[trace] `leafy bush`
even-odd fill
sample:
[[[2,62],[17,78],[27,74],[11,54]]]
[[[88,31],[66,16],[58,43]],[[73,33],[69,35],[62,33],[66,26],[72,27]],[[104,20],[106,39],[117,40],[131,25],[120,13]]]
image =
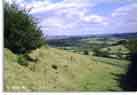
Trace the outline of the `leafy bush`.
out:
[[[4,47],[9,49],[15,53],[19,53],[18,54],[27,52],[33,49],[35,49],[39,47],[44,44],[45,40],[44,42],[44,37],[42,35],[42,31],[41,33],[40,27],[37,26],[37,24],[34,19],[28,12],[29,11],[19,9],[16,4],[11,4],[5,3],[4,8],[4,18],[5,16],[4,23]]]
[[[28,66],[28,63],[25,57],[23,56],[25,55],[20,55],[19,57],[18,55],[18,60],[17,60],[19,64],[24,66]]]
[[[111,45],[119,45],[126,44],[128,42],[126,41],[128,40],[122,39],[113,44]]]
[[[125,91],[137,91],[137,39],[135,38],[133,39],[129,39],[125,45],[130,51],[130,54],[128,59],[129,59],[131,63],[128,65],[128,68],[127,73],[120,78],[120,83],[122,87]]]
[[[125,45],[125,47],[129,49],[132,54],[137,52],[137,39],[135,38],[131,39],[129,39]]]
[[[89,53],[86,49],[84,52],[84,55],[89,55]]]
[[[94,51],[94,55],[96,56],[103,57],[108,57],[108,52],[104,51],[100,51],[99,49],[94,49],[96,50],[92,50]]]

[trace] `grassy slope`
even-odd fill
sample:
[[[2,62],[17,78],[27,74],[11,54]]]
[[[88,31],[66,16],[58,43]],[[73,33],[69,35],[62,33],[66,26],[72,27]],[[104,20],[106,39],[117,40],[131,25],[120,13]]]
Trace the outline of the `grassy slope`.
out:
[[[118,86],[119,84],[116,79],[116,75],[115,77],[114,74],[118,74],[125,73],[125,66],[129,63],[126,61],[121,61],[103,58],[87,56],[64,51],[62,50],[51,48],[46,48],[42,47],[42,48],[36,50],[29,54],[30,57],[35,58],[39,61],[33,62],[27,61],[27,63],[30,63],[28,67],[23,66],[19,65],[17,60],[19,56],[17,56],[9,51],[9,50],[5,49],[5,67],[4,65],[5,72],[5,86],[4,84],[5,91],[101,91],[116,90],[120,90],[122,89]],[[57,66],[57,69],[52,68],[52,65]],[[117,64],[121,64],[121,66],[119,65],[115,65]]]

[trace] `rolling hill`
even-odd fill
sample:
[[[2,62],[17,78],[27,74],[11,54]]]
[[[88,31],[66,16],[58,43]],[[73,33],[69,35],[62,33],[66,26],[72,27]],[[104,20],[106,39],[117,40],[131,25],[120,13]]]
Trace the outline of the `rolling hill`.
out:
[[[125,74],[127,66],[129,63],[128,61],[112,59],[99,57],[84,55],[82,55],[58,49],[52,48],[41,47],[41,48],[35,50],[27,54],[27,59],[23,59],[22,55],[17,55],[13,53],[9,50],[5,48],[5,53],[4,76],[4,90],[9,92],[14,91],[23,91],[27,92],[34,91],[122,91],[121,87],[119,85],[118,77],[117,75]],[[24,65],[21,63],[27,64],[29,65]]]

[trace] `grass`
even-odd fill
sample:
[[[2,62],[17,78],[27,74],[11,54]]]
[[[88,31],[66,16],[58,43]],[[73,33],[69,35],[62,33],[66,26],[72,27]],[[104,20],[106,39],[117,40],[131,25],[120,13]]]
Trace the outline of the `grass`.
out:
[[[34,60],[28,60],[24,61],[27,62],[28,66],[24,66],[20,63],[18,63],[23,61],[18,61],[20,57],[16,55],[7,49],[5,49],[5,62],[4,69],[5,73],[4,80],[4,90],[7,91],[24,91],[28,92],[33,91],[112,91],[118,91],[122,90],[119,86],[119,82],[115,79],[118,78],[112,74],[122,74],[126,72],[127,64],[128,66],[128,61],[118,60],[106,58],[92,56],[82,55],[65,51],[63,50],[52,48],[48,48],[42,47],[42,48],[35,50],[28,54],[28,57]],[[116,65],[112,65],[115,64],[121,64],[121,67]]]
[[[108,51],[110,53],[122,53],[126,54],[130,52],[127,48],[122,45],[118,45],[116,46],[111,46],[107,48],[103,48],[100,50],[104,51]],[[110,49],[110,50],[109,51],[109,49]]]
[[[103,39],[99,38],[86,38],[88,39],[84,39],[80,40],[84,43],[93,44],[103,44],[110,45],[117,42],[119,40],[117,39],[112,38],[111,40],[111,38],[107,40],[108,39],[101,38]]]

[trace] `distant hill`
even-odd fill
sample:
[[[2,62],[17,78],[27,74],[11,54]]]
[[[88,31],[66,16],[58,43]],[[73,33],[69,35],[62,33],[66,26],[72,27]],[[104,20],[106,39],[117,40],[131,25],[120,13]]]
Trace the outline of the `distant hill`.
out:
[[[59,35],[57,35],[53,36],[55,35],[51,36],[47,36],[46,39],[49,41],[57,40],[66,39],[81,39],[93,37],[115,37],[124,38],[133,37],[137,37],[137,32],[133,32],[135,33],[121,33],[107,34],[98,34],[84,35],[79,36],[81,35],[76,36],[78,35],[74,36],[64,35],[57,36]]]
[[[81,40],[86,40],[91,39],[91,42],[94,42],[93,38],[94,38],[100,41],[109,40],[113,39],[114,41],[114,39],[119,40],[125,39],[127,40],[133,38],[137,39],[135,38],[137,38],[137,33],[121,33],[119,34],[103,34],[93,35],[89,35],[85,36],[87,35],[83,36],[54,36],[50,39],[47,39],[47,42],[49,46],[56,47],[70,46],[74,46],[79,45],[80,48],[80,44],[84,46],[84,45],[87,46],[86,43],[88,42],[84,43],[85,42]]]
[[[137,37],[137,33],[135,32],[133,33],[121,33],[115,34],[106,35],[104,36],[114,37],[127,39],[125,38],[136,38]]]

